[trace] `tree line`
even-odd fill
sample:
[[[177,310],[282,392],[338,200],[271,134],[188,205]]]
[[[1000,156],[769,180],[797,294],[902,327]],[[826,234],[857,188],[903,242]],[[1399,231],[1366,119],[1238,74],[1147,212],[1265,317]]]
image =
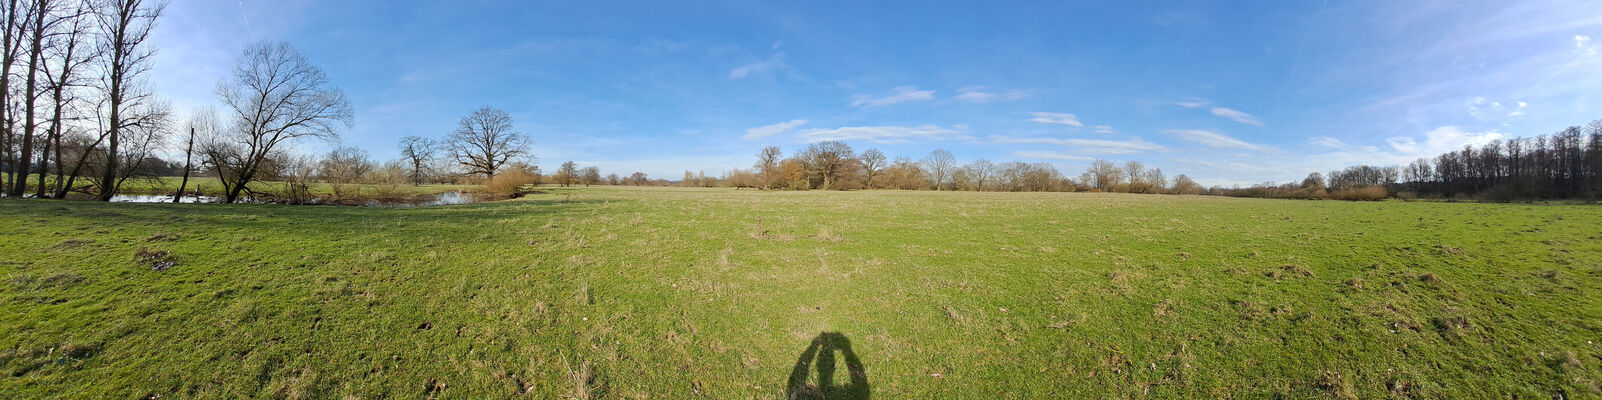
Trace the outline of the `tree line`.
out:
[[[1128,161],[1121,165],[1105,160],[1093,160],[1089,168],[1077,177],[1065,175],[1050,163],[996,162],[980,159],[965,164],[959,163],[950,151],[938,148],[917,161],[903,156],[891,160],[879,149],[870,149],[857,153],[849,144],[839,141],[826,141],[810,144],[787,157],[779,146],[769,146],[758,152],[756,163],[749,169],[737,168],[716,179],[686,171],[680,186],[720,186],[743,188],[805,190],[811,189],[832,190],[880,189],[925,190],[1070,192],[1077,191],[1182,194],[1204,194],[1206,189],[1184,174],[1168,178],[1160,168],[1150,168],[1138,161]]]
[[[1284,198],[1375,200],[1389,197],[1499,201],[1578,199],[1593,201],[1602,199],[1602,118],[1583,126],[1570,126],[1549,135],[1489,141],[1477,148],[1471,145],[1430,158],[1420,158],[1404,166],[1381,166],[1359,165],[1323,174],[1314,172],[1298,183],[1264,183],[1245,188],[1213,188],[1210,192],[1230,196]]]
[[[9,0],[0,4],[0,192],[7,196],[65,197],[69,189],[82,185],[102,199],[110,199],[119,185],[143,167],[148,167],[160,146],[158,138],[170,114],[166,105],[156,99],[143,82],[154,51],[145,43],[165,4],[147,4],[142,0]],[[30,177],[37,179],[30,192]]]

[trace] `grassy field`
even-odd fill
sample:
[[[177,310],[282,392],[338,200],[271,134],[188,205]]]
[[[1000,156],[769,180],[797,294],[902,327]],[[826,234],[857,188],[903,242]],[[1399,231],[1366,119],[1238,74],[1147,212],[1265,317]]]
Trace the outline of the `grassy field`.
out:
[[[15,398],[272,398],[500,398],[782,398],[796,386],[800,397],[859,398],[1094,397],[1591,398],[1602,396],[1602,213],[1597,206],[1305,201],[1115,194],[897,192],[768,192],[704,189],[558,188],[513,201],[406,209],[310,206],[127,204],[0,200],[0,392]]]

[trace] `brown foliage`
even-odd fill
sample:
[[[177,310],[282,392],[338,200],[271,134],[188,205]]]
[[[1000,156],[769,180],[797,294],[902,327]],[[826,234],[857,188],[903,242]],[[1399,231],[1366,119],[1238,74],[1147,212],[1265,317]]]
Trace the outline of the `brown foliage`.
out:
[[[525,193],[525,186],[532,184],[537,183],[536,175],[524,169],[518,168],[513,168],[494,175],[483,184],[486,191],[496,194],[511,197],[516,197]]]
[[[1389,194],[1385,188],[1380,186],[1367,186],[1362,187],[1337,190],[1330,193],[1329,197],[1333,199],[1355,201],[1378,201],[1387,198]]]

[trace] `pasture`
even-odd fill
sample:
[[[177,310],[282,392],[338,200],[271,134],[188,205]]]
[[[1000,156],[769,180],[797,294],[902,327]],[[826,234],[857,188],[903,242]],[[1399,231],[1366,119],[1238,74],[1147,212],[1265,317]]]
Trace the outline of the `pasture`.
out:
[[[808,398],[977,398],[1001,392],[1009,397],[1580,398],[1602,395],[1602,207],[1579,205],[1300,201],[1164,195],[899,191],[805,192],[670,188],[550,188],[517,200],[442,207],[377,208],[251,204],[141,204],[0,200],[0,391],[16,398],[505,398]]]

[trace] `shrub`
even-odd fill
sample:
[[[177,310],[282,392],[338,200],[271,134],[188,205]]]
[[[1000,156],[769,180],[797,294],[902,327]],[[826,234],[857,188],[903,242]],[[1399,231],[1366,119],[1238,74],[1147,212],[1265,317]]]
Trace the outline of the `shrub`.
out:
[[[365,177],[368,183],[372,184],[375,190],[380,198],[388,199],[397,197],[400,193],[400,188],[410,182],[406,168],[398,162],[391,161],[373,170]]]
[[[1360,201],[1377,201],[1382,200],[1388,197],[1388,192],[1384,187],[1378,186],[1365,186],[1338,190],[1330,194],[1330,198],[1339,200]]]
[[[525,193],[524,187],[531,184],[538,183],[535,175],[527,171],[520,169],[512,169],[495,175],[484,183],[485,190],[492,193],[512,197],[516,197]]]

